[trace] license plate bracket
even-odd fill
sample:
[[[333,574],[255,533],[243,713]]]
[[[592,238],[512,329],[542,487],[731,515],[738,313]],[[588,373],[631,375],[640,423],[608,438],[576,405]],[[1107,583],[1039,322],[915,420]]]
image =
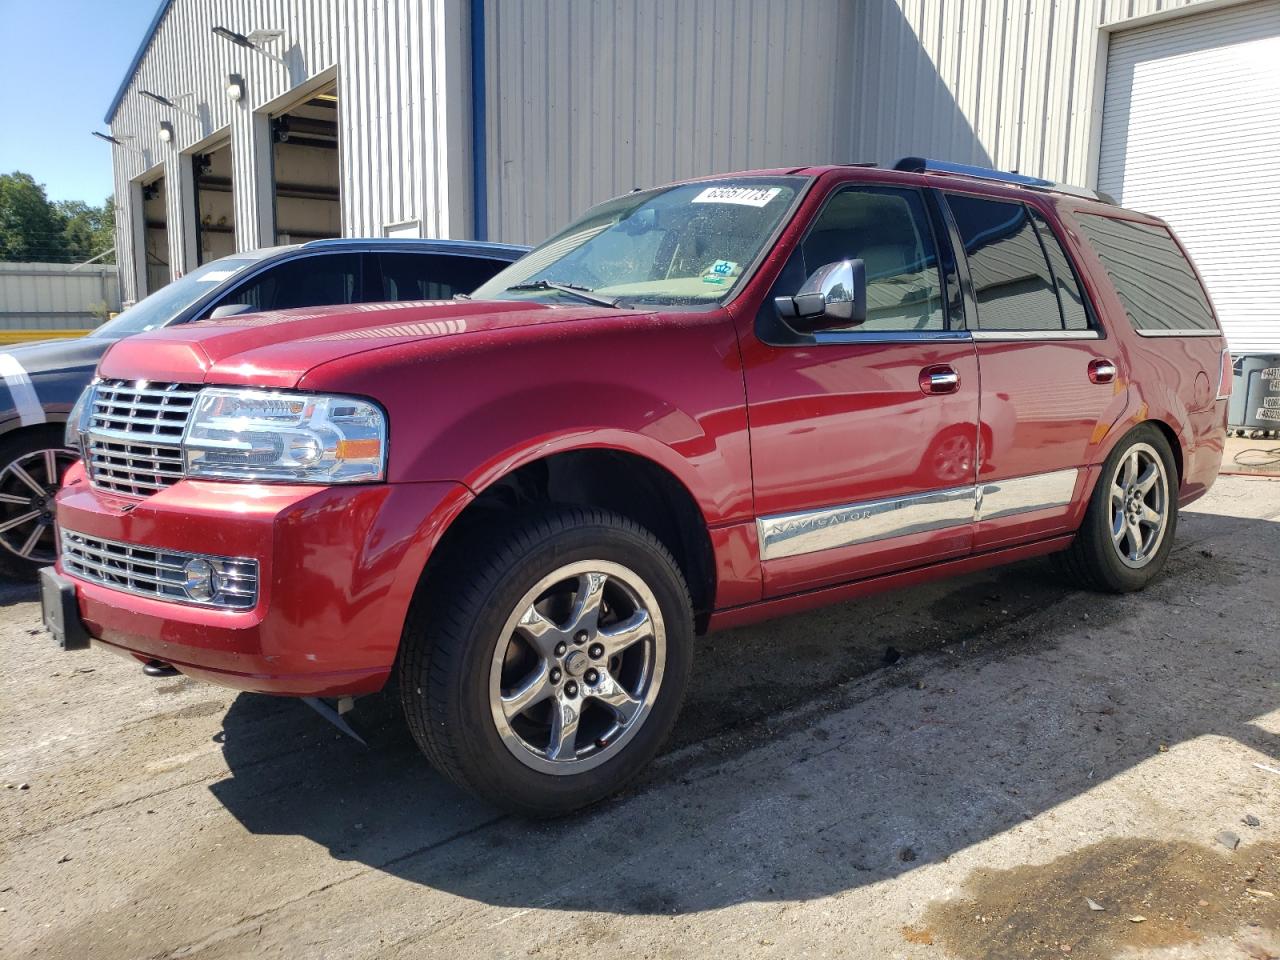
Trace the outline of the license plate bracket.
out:
[[[59,574],[54,567],[44,567],[39,572],[41,595],[42,619],[45,627],[63,650],[77,650],[90,648],[90,638],[79,613],[75,583]]]

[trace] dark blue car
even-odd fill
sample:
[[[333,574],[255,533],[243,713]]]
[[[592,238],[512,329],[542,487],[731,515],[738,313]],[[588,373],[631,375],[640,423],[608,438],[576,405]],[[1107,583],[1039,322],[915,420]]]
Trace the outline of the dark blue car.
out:
[[[54,542],[51,505],[63,472],[77,458],[63,443],[64,424],[71,407],[94,374],[97,363],[112,343],[131,334],[166,326],[243,312],[350,303],[447,299],[472,290],[527,252],[527,247],[466,241],[377,239],[328,239],[237,254],[204,264],[137,303],[84,338],[31,343],[0,353],[0,573],[32,578],[38,568],[54,561]]]

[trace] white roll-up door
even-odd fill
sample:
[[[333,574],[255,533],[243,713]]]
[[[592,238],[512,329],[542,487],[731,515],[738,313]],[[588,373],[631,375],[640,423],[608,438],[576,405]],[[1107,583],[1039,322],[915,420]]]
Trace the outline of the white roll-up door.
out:
[[[1280,1],[1268,0],[1197,13],[1112,35],[1108,55],[1098,186],[1125,206],[1165,218],[1184,242],[1206,281],[1233,352],[1280,352]]]

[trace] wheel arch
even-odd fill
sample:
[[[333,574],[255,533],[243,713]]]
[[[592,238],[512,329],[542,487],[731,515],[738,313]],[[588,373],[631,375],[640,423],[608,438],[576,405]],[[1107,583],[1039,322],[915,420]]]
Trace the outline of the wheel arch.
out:
[[[474,497],[452,518],[429,557],[423,578],[429,577],[432,566],[447,561],[472,526],[504,512],[531,510],[550,503],[597,507],[623,515],[651,531],[673,555],[683,574],[690,591],[699,628],[703,628],[714,605],[716,585],[714,549],[704,508],[687,480],[689,471],[671,463],[674,453],[644,437],[595,436],[567,437],[494,458],[466,482]],[[647,448],[657,445],[667,452],[668,457]]]
[[[1149,425],[1158,430],[1168,443],[1173,457],[1178,480],[1180,487],[1185,475],[1185,457],[1183,443],[1176,426],[1163,418],[1148,416],[1135,416],[1120,424],[1124,428],[1111,431],[1106,442],[1100,446],[1096,462],[1099,469],[1115,449],[1135,430],[1144,425]]]

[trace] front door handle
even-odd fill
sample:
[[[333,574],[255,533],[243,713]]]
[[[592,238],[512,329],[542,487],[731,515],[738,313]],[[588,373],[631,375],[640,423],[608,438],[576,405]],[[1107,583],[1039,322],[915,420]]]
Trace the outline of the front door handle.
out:
[[[952,368],[946,365],[935,365],[923,369],[920,374],[919,381],[920,388],[923,393],[933,395],[954,393],[958,389],[960,382],[959,374]]]
[[[1091,382],[1097,384],[1105,384],[1113,382],[1117,374],[1117,368],[1114,362],[1108,359],[1100,358],[1091,361],[1088,366],[1088,375]]]

